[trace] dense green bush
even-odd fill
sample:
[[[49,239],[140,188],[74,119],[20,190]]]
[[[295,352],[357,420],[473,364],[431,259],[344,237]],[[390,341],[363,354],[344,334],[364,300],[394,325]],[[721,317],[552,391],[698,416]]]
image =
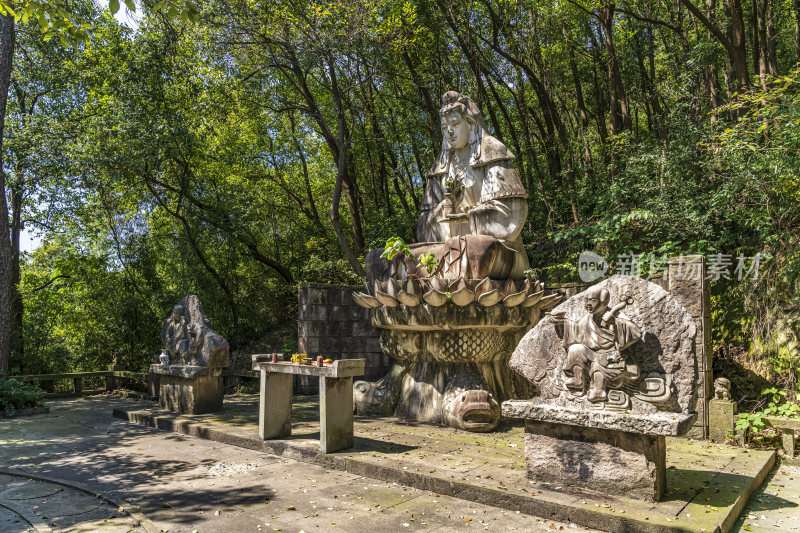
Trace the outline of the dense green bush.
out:
[[[4,409],[5,416],[9,417],[13,416],[18,409],[33,407],[40,405],[45,393],[37,386],[24,383],[11,378],[6,378],[0,375],[0,407]]]

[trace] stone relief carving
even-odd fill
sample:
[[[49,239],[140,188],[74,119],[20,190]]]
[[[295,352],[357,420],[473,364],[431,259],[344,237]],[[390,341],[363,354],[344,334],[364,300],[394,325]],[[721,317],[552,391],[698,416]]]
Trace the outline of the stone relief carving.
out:
[[[586,306],[587,314],[578,322],[565,319],[563,313],[551,314],[550,318],[558,324],[564,346],[567,350],[567,356],[562,369],[563,375],[563,383],[567,390],[579,396],[583,395],[588,390],[587,399],[591,402],[609,401],[614,403],[614,398],[608,399],[608,389],[618,389],[626,382],[634,382],[639,376],[639,367],[627,359],[626,349],[640,339],[642,333],[638,326],[618,314],[620,310],[633,301],[629,292],[625,294],[621,303],[609,310],[610,293],[607,289],[593,288],[586,292]]]
[[[509,364],[534,384],[542,401],[565,406],[591,409],[692,412],[697,399],[693,385],[697,370],[694,353],[695,325],[689,314],[664,289],[643,279],[626,276],[614,276],[571,298],[554,309],[521,340]]]

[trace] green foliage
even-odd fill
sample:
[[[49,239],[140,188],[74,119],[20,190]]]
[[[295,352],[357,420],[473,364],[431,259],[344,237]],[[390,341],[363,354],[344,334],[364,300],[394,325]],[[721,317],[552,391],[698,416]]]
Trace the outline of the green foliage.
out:
[[[411,251],[403,239],[399,237],[391,237],[385,242],[384,251],[381,255],[381,257],[391,261],[398,255],[409,257],[412,261],[416,261],[416,257]]]
[[[424,267],[428,272],[432,274],[438,271],[440,266],[440,263],[436,257],[432,252],[422,254],[417,258],[418,260],[417,267]]]
[[[386,241],[381,257],[391,261],[398,256],[404,256],[409,258],[416,263],[417,268],[424,267],[430,275],[434,275],[438,274],[442,266],[434,254],[430,252],[422,254],[418,257],[411,251],[403,239],[399,237],[392,237]]]
[[[20,28],[4,143],[4,173],[22,202],[19,220],[44,234],[45,246],[21,259],[25,350],[12,359],[12,371],[95,370],[115,361],[129,369],[144,368],[158,352],[160,324],[174,303],[190,292],[200,296],[215,328],[240,350],[295,320],[297,282],[361,283],[355,266],[372,248],[406,255],[425,196],[429,169],[441,146],[437,97],[452,88],[476,98],[490,132],[515,153],[514,166],[528,192],[528,216],[521,235],[537,278],[546,282],[578,280],[577,257],[591,249],[607,259],[614,274],[619,254],[636,254],[646,276],[666,256],[697,253],[764,254],[769,258],[757,280],[721,279],[712,283],[713,342],[745,347],[787,391],[797,387],[797,366],[774,317],[789,316],[800,300],[800,214],[797,173],[800,166],[799,71],[785,59],[794,53],[793,30],[785,16],[774,21],[779,74],[764,88],[737,89],[724,73],[729,67],[724,50],[677,4],[670,8],[648,0],[636,8],[655,20],[670,20],[680,31],[617,11],[613,18],[613,35],[605,36],[593,13],[607,4],[575,3],[382,1],[280,2],[162,2],[143,10],[137,31],[124,30],[91,2],[8,1]],[[608,38],[613,37],[630,124],[611,134]],[[339,212],[329,213],[337,180],[346,170]],[[431,272],[441,267],[427,254],[414,260]],[[338,215],[342,230],[335,235],[332,219]],[[111,0],[111,12],[130,3]],[[342,244],[354,249],[349,262]],[[387,249],[385,235],[397,236]]]
[[[744,430],[763,430],[766,426],[766,417],[771,416],[794,418],[800,417],[800,404],[786,400],[787,392],[773,387],[762,390],[761,395],[766,397],[767,405],[763,409],[750,413],[744,413],[740,414],[737,420],[735,428],[737,431]]]
[[[25,383],[0,375],[0,405],[4,410],[5,416],[10,417],[14,415],[17,410],[40,405],[44,397],[44,392],[37,386]]]

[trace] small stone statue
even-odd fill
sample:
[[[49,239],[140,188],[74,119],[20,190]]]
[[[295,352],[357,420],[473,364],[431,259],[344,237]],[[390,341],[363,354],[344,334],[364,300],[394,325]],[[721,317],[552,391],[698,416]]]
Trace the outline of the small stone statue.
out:
[[[214,330],[204,312],[199,298],[195,295],[188,295],[173,307],[169,317],[164,321],[161,333],[162,351],[159,357],[160,364],[151,364],[150,371],[158,380],[159,403],[161,407],[175,412],[197,414],[216,411],[222,408],[224,389],[221,373],[229,364],[229,344],[221,335]]]
[[[587,292],[585,307],[588,312],[580,321],[576,322],[566,319],[563,312],[550,314],[552,318],[560,327],[564,346],[567,350],[567,358],[563,368],[564,384],[566,388],[580,395],[586,390],[587,380],[589,385],[587,399],[591,402],[605,401],[608,397],[608,388],[619,388],[625,379],[636,380],[639,376],[639,368],[634,364],[626,364],[625,349],[638,341],[642,335],[641,329],[631,321],[615,315],[632,301],[629,294],[625,294],[623,301],[612,309],[608,308],[610,294],[607,289],[594,287]]]
[[[214,368],[226,368],[229,363],[229,346],[226,340],[212,328],[210,323],[204,313],[198,297],[194,295],[188,295],[173,307],[171,314],[164,322],[161,333],[162,347],[169,357],[170,365],[184,365]]]
[[[727,378],[721,377],[714,380],[714,400],[730,400],[731,398],[730,392],[731,384]]]

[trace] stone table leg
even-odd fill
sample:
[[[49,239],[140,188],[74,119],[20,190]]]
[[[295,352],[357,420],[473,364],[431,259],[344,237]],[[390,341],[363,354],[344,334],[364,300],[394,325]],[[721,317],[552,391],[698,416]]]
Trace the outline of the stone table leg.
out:
[[[785,453],[788,458],[793,458],[795,454],[794,435],[794,429],[782,429],[782,446]]]
[[[353,409],[353,377],[339,378],[320,377],[320,448],[323,453],[328,453],[352,447],[354,442]]]
[[[291,435],[291,415],[293,384],[293,374],[271,373],[261,369],[259,413],[259,437],[264,440],[287,436]]]

